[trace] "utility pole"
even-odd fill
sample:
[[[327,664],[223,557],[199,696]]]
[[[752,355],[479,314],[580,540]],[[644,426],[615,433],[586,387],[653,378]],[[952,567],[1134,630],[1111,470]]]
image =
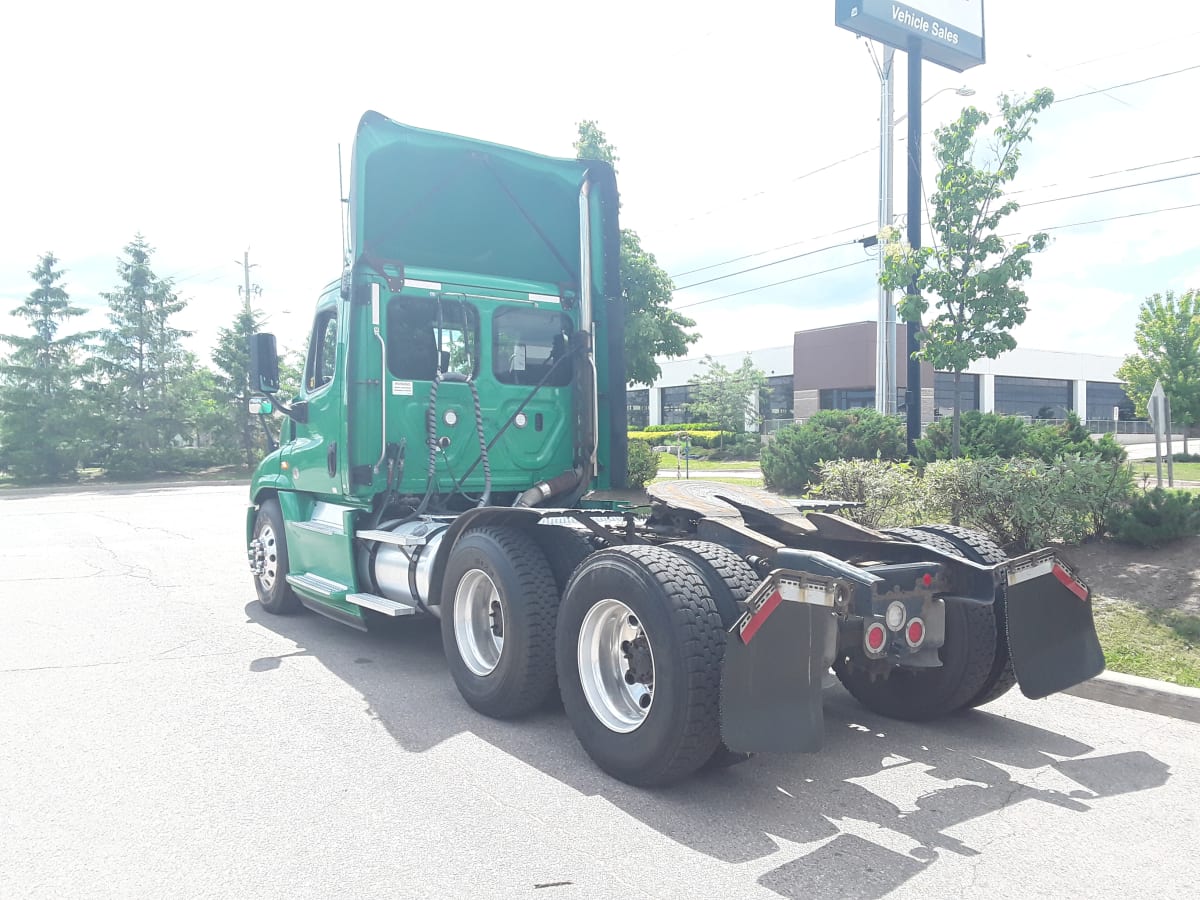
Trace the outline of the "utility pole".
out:
[[[921,157],[922,146],[921,83],[922,44],[914,38],[908,50],[908,146],[907,227],[909,244],[914,252],[921,248],[922,186]],[[922,399],[920,362],[915,356],[920,348],[917,336],[922,324],[919,320],[908,322],[906,343],[907,377],[906,399],[907,445],[909,456],[915,456],[915,442],[921,437],[921,413]],[[909,294],[920,294],[915,276],[909,287]]]
[[[878,302],[875,406],[878,412],[889,415],[895,414],[897,386],[896,353],[896,314],[891,291],[880,285]],[[895,50],[889,46],[884,49],[883,65],[879,70],[881,81],[881,109],[879,234],[893,224],[894,83],[892,76]],[[880,243],[879,272],[883,273],[884,259]]]
[[[244,280],[244,286],[239,286],[239,295],[243,297],[245,310],[248,313],[252,311],[251,296],[256,295],[261,296],[262,292],[261,286],[257,285],[251,285],[250,278],[250,269],[258,266],[249,262],[248,248],[244,253],[242,261],[234,260],[235,264],[239,265],[243,268]]]

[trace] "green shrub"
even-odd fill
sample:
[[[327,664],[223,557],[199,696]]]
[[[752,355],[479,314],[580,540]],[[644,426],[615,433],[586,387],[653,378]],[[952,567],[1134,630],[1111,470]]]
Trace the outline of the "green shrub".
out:
[[[628,476],[629,486],[633,488],[642,488],[657,475],[660,454],[653,451],[650,444],[640,440],[630,440],[628,444]]]
[[[1172,456],[1174,462],[1188,463],[1195,462],[1200,462],[1200,453],[1177,453]]]
[[[1028,426],[1019,418],[970,410],[960,414],[960,456],[966,458],[1012,458],[1026,452]],[[924,436],[916,442],[917,456],[923,463],[952,458],[952,417],[945,416],[927,427]]]
[[[721,431],[721,426],[716,423],[684,423],[686,424],[668,425],[650,425],[640,430],[649,433],[676,433],[682,431],[686,432],[699,431]],[[634,432],[631,428],[631,434]]]
[[[831,460],[818,465],[820,483],[814,486],[812,493],[817,498],[853,501],[864,505],[845,509],[841,514],[869,528],[882,528],[915,524],[929,520],[924,516],[922,484],[917,472],[908,464],[879,460],[854,460]]]
[[[1157,489],[1135,496],[1126,508],[1118,511],[1113,517],[1112,526],[1113,536],[1116,541],[1148,547],[1157,547],[1184,537],[1200,533],[1200,496],[1187,491]]]
[[[775,491],[790,493],[801,491],[817,479],[816,465],[822,461],[838,459],[872,459],[899,460],[905,455],[905,433],[899,419],[881,414],[872,409],[821,410],[801,425],[789,425],[777,432],[761,452],[762,466],[766,485]]]
[[[723,440],[727,443],[732,439],[739,436],[733,433],[714,430],[688,431],[689,443],[694,449],[705,449],[718,447]],[[669,433],[645,431],[632,431],[627,434],[630,441],[638,440],[648,442],[651,446],[673,444],[677,443]]]
[[[1068,455],[1097,456],[1108,461],[1125,461],[1126,451],[1108,434],[1095,441],[1076,413],[1068,413],[1066,421],[1060,425],[1028,425],[1020,418],[970,410],[960,415],[960,457],[973,459],[1034,457],[1049,464]],[[923,462],[952,458],[952,418],[944,417],[928,427],[923,438],[916,442],[917,457]]]
[[[1128,464],[1095,456],[1070,455],[1050,464],[1035,458],[938,460],[925,467],[923,485],[925,508],[921,511],[931,519],[946,519],[988,532],[1003,546],[1019,553],[1044,546],[1051,541],[1075,543],[1104,534],[1133,490],[1133,476]]]
[[[718,447],[707,454],[707,458],[715,461],[724,460],[754,460],[760,457],[762,443],[761,436],[756,433],[745,433],[726,436],[723,449]]]

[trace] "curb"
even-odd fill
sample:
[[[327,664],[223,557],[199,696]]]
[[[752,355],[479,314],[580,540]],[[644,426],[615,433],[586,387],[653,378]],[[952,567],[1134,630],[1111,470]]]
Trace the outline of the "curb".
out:
[[[1152,679],[1112,672],[1105,672],[1090,680],[1067,689],[1063,693],[1112,705],[1143,711],[1200,724],[1200,688],[1192,688]]]

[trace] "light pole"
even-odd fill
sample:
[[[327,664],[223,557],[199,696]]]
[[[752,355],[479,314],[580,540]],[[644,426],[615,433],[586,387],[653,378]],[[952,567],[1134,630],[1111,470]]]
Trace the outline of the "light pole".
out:
[[[884,52],[884,61],[880,70],[881,86],[881,109],[879,233],[893,224],[894,126],[908,118],[908,113],[896,118],[894,114],[894,87],[892,78],[894,50],[888,46]],[[878,289],[877,347],[875,397],[875,408],[881,413],[892,415],[896,414],[897,380],[896,353],[896,314],[892,293],[880,285]],[[943,88],[922,101],[922,106],[941,94],[951,90],[959,97],[970,97],[976,92],[963,85],[957,88]],[[879,272],[882,276],[884,261],[880,243]]]

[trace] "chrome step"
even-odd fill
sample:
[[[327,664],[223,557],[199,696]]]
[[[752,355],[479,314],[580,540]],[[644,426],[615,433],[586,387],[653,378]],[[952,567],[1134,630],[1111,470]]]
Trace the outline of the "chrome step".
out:
[[[344,530],[340,526],[329,522],[317,520],[311,520],[307,521],[298,521],[292,523],[294,527],[326,535],[344,535]]]
[[[347,586],[311,573],[297,574],[288,574],[285,579],[293,587],[326,597],[332,597],[336,594],[343,594],[350,589]]]
[[[401,603],[369,593],[353,593],[346,596],[346,600],[359,606],[376,611],[382,614],[395,617],[415,614],[419,610],[414,606]]]
[[[398,534],[393,532],[381,530],[360,530],[356,532],[356,538],[399,546],[409,546],[414,547],[423,546],[427,543],[428,535],[418,535]]]

